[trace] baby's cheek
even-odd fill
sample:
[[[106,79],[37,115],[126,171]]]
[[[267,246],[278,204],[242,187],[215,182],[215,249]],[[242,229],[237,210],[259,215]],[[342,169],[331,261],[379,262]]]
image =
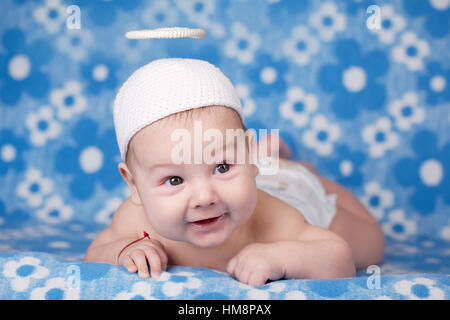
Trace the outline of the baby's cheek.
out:
[[[179,231],[177,226],[181,224],[183,218],[182,215],[182,209],[178,208],[176,201],[158,201],[154,200],[152,204],[149,206],[149,210],[146,210],[148,220],[153,229],[161,235],[167,238],[174,238]]]
[[[256,205],[257,197],[257,192],[256,183],[250,179],[239,179],[241,180],[229,185],[226,193],[227,201],[229,208],[234,211],[246,216],[252,213]]]

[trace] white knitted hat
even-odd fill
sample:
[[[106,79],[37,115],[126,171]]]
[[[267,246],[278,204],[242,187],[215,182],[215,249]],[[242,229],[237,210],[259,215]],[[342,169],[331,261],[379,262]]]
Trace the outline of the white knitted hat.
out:
[[[155,60],[141,67],[132,74],[120,88],[114,102],[114,123],[118,143],[122,160],[125,161],[129,141],[139,130],[152,123],[171,114],[190,109],[213,105],[219,105],[232,108],[237,111],[244,123],[244,117],[240,100],[230,80],[216,67],[206,61],[193,59],[177,58],[169,58]]]

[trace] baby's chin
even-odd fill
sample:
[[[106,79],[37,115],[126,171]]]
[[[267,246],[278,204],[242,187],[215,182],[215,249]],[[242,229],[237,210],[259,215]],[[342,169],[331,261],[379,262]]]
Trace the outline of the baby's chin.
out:
[[[221,246],[225,244],[229,240],[232,233],[234,229],[228,220],[228,216],[223,219],[226,221],[220,221],[221,225],[217,229],[213,230],[200,230],[194,226],[190,226],[187,235],[187,242],[194,246],[198,248],[212,248]]]
[[[229,236],[229,234],[225,235],[212,234],[208,235],[191,237],[185,242],[187,242],[193,246],[199,248],[205,248],[203,249],[218,247],[222,245],[228,240]]]
[[[200,234],[195,233],[193,234],[183,234],[185,235],[177,234],[178,235],[160,233],[160,236],[168,240],[183,243],[188,244],[198,249],[205,248],[203,249],[217,247],[225,243],[229,236],[229,234],[226,235],[222,234],[206,234],[208,233]]]

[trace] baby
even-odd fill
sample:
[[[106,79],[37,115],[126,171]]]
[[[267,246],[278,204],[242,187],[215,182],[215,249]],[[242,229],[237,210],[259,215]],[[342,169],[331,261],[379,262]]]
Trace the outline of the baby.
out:
[[[170,265],[196,266],[226,271],[242,282],[252,285],[263,285],[269,280],[300,278],[330,278],[353,277],[356,269],[379,263],[383,257],[384,239],[379,225],[354,195],[343,187],[318,175],[311,166],[286,159],[278,159],[278,155],[289,155],[289,150],[276,135],[266,135],[257,146],[255,135],[244,135],[244,144],[228,138],[230,132],[246,132],[240,101],[229,79],[218,69],[206,61],[191,59],[172,58],[156,60],[138,69],[121,87],[114,103],[114,120],[117,138],[123,162],[119,164],[119,170],[132,194],[116,211],[109,227],[100,233],[87,250],[85,261],[104,262],[123,266],[130,272],[137,272],[140,277],[157,277]],[[279,165],[274,175],[263,174],[268,167],[262,164],[260,152],[268,144],[270,151],[266,158]],[[215,140],[214,145],[185,139],[180,147],[180,138],[196,137],[199,133],[204,141]],[[204,155],[210,154],[212,161],[205,161]],[[181,153],[184,160],[179,162]]]

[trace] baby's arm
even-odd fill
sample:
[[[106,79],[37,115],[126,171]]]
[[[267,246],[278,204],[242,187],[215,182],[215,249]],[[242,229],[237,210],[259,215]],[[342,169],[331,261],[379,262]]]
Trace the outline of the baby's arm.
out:
[[[326,229],[308,224],[294,241],[282,241],[275,243],[279,250],[280,258],[284,263],[284,275],[285,279],[296,278],[321,279],[354,277],[356,272],[351,249],[347,242],[336,234]]]
[[[264,285],[267,280],[288,279],[321,279],[355,277],[355,268],[350,247],[344,240],[335,234],[325,229],[307,224],[294,240],[287,240],[265,243],[255,243],[246,247],[230,260],[227,267],[228,272],[242,282],[252,285]]]
[[[142,207],[134,205],[128,198],[117,210],[114,215],[110,226],[99,234],[94,240],[89,247],[83,261],[103,262],[125,266],[129,272],[134,272],[138,271],[139,276],[144,278],[148,277],[148,269],[147,260],[151,270],[152,276],[158,276],[167,266],[167,256],[162,245],[159,241],[143,237],[143,231],[138,228],[145,225],[145,215],[143,212]]]
[[[262,285],[268,280],[276,280],[282,278],[332,278],[353,277],[356,273],[351,249],[345,240],[335,233],[320,227],[310,225],[299,211],[291,207],[286,203],[261,191],[260,204],[261,210],[255,232],[258,236],[256,243],[247,246],[241,250],[228,262],[227,271],[242,282],[252,285]]]

